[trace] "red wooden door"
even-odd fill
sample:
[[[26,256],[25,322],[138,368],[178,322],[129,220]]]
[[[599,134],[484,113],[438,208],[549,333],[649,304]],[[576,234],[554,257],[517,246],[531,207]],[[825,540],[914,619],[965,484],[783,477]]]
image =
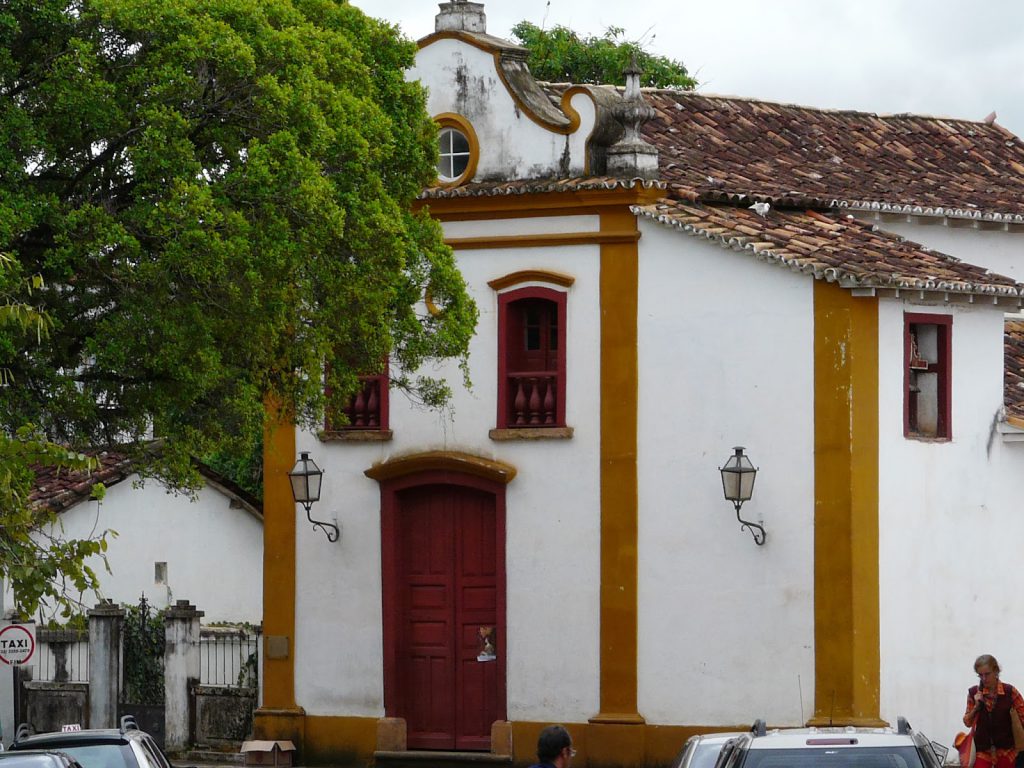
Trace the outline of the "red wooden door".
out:
[[[504,717],[503,686],[503,638],[498,637],[498,585],[495,500],[492,494],[462,486],[426,485],[399,492],[397,529],[398,585],[401,615],[396,646],[401,716],[406,719],[409,748],[461,750],[490,749],[490,724]]]

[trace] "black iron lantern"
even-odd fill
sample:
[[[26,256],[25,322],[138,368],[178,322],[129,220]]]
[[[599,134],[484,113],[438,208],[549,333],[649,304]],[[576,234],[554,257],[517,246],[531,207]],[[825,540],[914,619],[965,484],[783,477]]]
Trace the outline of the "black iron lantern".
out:
[[[751,498],[757,471],[745,454],[743,447],[734,447],[734,453],[720,469],[724,495],[727,500],[733,503],[738,520],[741,524],[741,529],[745,528],[750,530],[756,544],[763,545],[766,538],[766,532],[763,526],[757,523],[744,520],[740,517],[740,510],[743,504]]]
[[[300,457],[293,468],[288,474],[294,501],[304,507],[309,521],[314,527],[322,529],[331,543],[338,540],[340,532],[337,526],[331,523],[313,520],[310,513],[312,505],[320,499],[321,484],[323,472],[309,456],[309,452],[301,452]]]

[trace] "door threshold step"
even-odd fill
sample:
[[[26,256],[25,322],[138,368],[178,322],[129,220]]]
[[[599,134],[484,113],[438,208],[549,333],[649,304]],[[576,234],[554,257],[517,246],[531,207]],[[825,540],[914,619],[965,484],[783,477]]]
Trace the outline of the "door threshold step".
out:
[[[511,766],[513,761],[511,755],[498,755],[487,752],[412,750],[408,751],[374,751],[374,761],[377,766],[391,768],[463,768],[467,766],[486,766],[490,767]]]

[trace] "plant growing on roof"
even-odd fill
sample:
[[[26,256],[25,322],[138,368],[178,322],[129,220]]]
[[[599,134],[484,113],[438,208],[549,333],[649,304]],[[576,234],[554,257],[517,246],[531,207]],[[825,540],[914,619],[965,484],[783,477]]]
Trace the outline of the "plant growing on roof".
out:
[[[614,26],[610,27],[600,36],[582,36],[567,27],[559,26],[546,30],[527,21],[522,21],[512,28],[512,35],[529,52],[527,62],[531,72],[537,79],[552,82],[571,82],[585,84],[609,84],[624,85],[624,72],[634,54],[641,72],[640,81],[642,86],[693,89],[698,82],[690,76],[683,62],[647,52],[644,41],[625,39],[625,29]]]

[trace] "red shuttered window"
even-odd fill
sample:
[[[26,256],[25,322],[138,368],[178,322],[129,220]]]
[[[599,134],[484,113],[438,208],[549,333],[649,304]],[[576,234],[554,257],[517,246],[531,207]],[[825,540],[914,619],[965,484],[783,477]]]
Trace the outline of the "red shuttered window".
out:
[[[499,295],[498,372],[498,394],[497,427],[501,429],[564,427],[566,422],[565,410],[566,388],[565,376],[566,362],[565,333],[566,293],[542,287],[526,287]]]
[[[951,417],[951,373],[952,317],[947,315],[906,313],[904,317],[904,436],[910,438],[948,440],[952,438]]]
[[[360,387],[343,410],[348,423],[335,423],[329,418],[325,426],[327,432],[378,431],[385,431],[389,429],[389,401],[388,397],[389,387],[389,377],[385,366],[385,371],[377,375],[359,376]]]

